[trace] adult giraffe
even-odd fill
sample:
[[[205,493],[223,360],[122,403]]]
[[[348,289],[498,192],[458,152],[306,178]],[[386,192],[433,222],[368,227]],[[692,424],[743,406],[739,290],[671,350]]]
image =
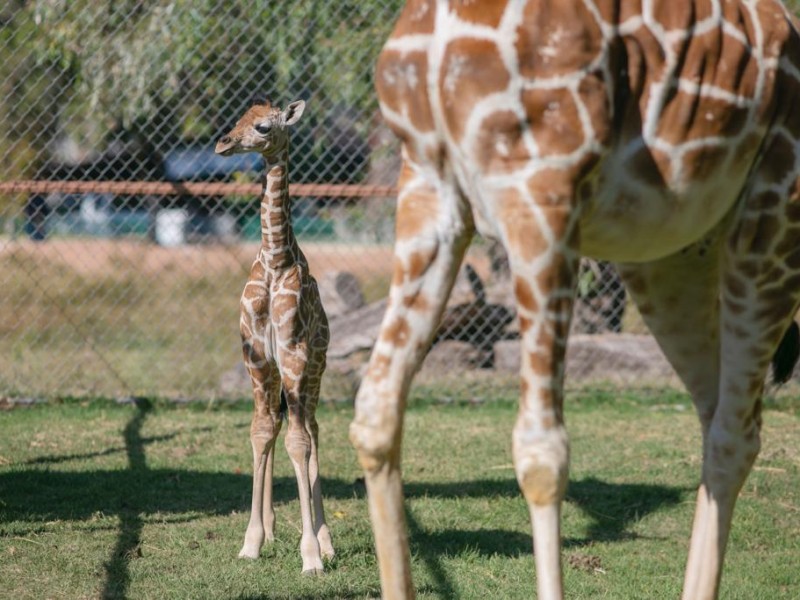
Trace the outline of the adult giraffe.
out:
[[[559,518],[568,474],[568,443],[562,416],[564,357],[579,254],[615,261],[647,323],[693,397],[703,432],[703,465],[683,594],[689,600],[716,597],[735,499],[759,450],[760,399],[768,366],[800,301],[800,108],[800,36],[792,18],[777,0],[475,0],[459,2],[410,0],[377,62],[376,85],[384,118],[403,142],[394,267],[389,306],[358,399],[350,435],[364,469],[385,598],[413,597],[402,503],[400,453],[404,405],[409,383],[428,346],[473,230],[501,240],[509,254],[521,331],[521,404],[512,439],[516,475],[531,512],[539,598],[562,598]]]

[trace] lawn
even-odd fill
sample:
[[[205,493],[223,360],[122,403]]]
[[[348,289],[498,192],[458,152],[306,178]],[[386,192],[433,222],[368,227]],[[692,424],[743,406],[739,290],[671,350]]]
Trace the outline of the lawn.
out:
[[[341,403],[320,408],[323,492],[337,555],[321,578],[302,577],[299,550],[300,519],[294,478],[281,442],[276,457],[277,540],[255,562],[236,559],[246,525],[250,490],[249,407],[245,402],[227,405],[118,404],[98,400],[55,403],[0,412],[0,597],[17,599],[64,598],[255,598],[290,599],[379,597],[379,583],[360,470],[346,436],[353,409]],[[680,590],[700,459],[698,428],[687,398],[677,393],[611,394],[570,393],[566,410],[572,442],[573,467],[563,519],[565,580],[569,598],[677,598]],[[415,583],[421,598],[532,598],[535,588],[527,511],[516,485],[510,459],[510,434],[517,406],[509,397],[482,402],[438,404],[418,390],[408,414],[404,451],[404,468]],[[800,598],[800,399],[784,398],[767,404],[762,454],[740,497],[722,588],[723,599]]]

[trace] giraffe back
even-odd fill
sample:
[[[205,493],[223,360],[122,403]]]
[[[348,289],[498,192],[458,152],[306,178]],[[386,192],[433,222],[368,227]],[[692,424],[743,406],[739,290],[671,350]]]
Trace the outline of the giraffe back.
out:
[[[409,1],[379,59],[376,83],[384,117],[405,144],[408,163],[431,179],[446,177],[449,169],[468,198],[479,230],[494,236],[499,204],[514,205],[560,202],[566,194],[580,211],[582,252],[614,260],[646,260],[669,254],[700,238],[728,214],[748,183],[748,175],[774,145],[769,136],[784,135],[781,155],[793,161],[800,131],[794,103],[800,77],[800,39],[792,18],[779,2],[734,0],[544,0],[449,2]],[[561,191],[566,181],[579,183],[574,193]]]

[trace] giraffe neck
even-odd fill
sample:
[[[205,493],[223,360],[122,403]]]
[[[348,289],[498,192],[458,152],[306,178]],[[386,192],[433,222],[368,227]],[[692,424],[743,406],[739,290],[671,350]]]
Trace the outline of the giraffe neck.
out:
[[[288,267],[300,260],[301,255],[293,231],[291,221],[291,206],[289,192],[288,159],[288,149],[275,156],[265,156],[266,166],[264,184],[262,192],[261,213],[262,248],[266,266],[270,269],[280,269]]]

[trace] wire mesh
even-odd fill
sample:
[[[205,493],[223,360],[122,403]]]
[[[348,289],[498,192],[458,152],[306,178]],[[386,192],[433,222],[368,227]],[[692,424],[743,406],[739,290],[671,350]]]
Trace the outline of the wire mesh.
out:
[[[358,197],[297,187],[292,221],[312,270],[321,283],[333,330],[329,377],[357,378],[377,327],[391,276],[394,200],[384,187],[393,185],[399,165],[397,143],[381,122],[371,79],[375,59],[402,5],[398,0],[328,1],[204,0],[8,0],[0,10],[0,210],[0,396],[137,395],[204,398],[248,394],[240,362],[237,301],[259,243],[258,196],[252,190],[262,168],[258,156],[221,159],[213,155],[213,141],[236,121],[257,93],[281,105],[300,97],[308,102],[307,115],[293,133],[290,171],[293,183],[358,186]],[[518,368],[516,321],[502,251],[486,241],[476,240],[424,368],[426,375],[471,371],[508,374]],[[648,338],[611,265],[586,262],[582,269],[568,372],[578,380],[631,383],[641,378],[670,378],[670,372]],[[240,193],[222,195],[196,184],[243,183]],[[13,185],[31,181],[50,186]]]

